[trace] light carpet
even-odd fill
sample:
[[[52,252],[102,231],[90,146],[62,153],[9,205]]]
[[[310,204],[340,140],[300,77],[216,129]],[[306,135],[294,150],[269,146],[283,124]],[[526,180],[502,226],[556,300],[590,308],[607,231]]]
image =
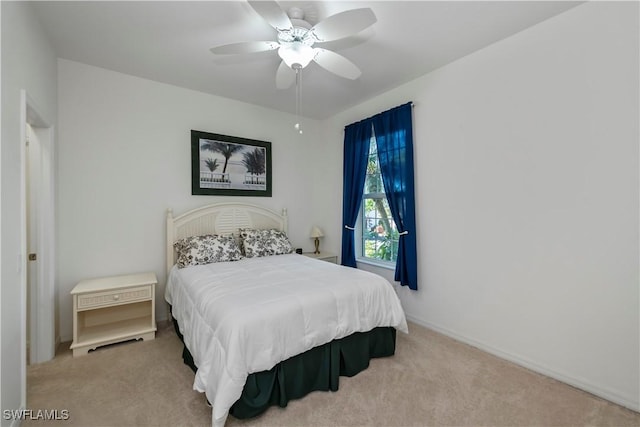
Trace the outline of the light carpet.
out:
[[[372,360],[369,368],[352,378],[341,377],[338,392],[314,392],[301,399],[290,402],[287,408],[273,407],[257,418],[244,420],[228,417],[227,426],[577,426],[640,426],[640,414],[521,367],[417,325],[410,324],[410,335],[398,333],[396,356]],[[172,328],[163,326],[154,341],[132,342],[102,348],[84,357],[73,358],[67,343],[53,361],[28,367],[27,407],[36,413],[38,409],[69,410],[69,420],[48,421],[25,419],[22,426],[206,426],[211,424],[211,412],[203,395],[192,390],[194,374],[181,360],[182,345]]]

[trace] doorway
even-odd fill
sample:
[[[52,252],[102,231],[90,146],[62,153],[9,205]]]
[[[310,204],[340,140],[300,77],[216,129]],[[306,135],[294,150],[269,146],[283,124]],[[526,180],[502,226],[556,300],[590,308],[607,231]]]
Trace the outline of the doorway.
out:
[[[23,382],[26,390],[26,363],[40,363],[51,359],[55,356],[56,336],[56,305],[54,250],[55,205],[54,200],[54,129],[43,116],[33,100],[29,96],[25,90],[21,94],[22,163],[23,179],[21,185],[23,222],[22,233],[22,252],[26,259],[26,267],[23,271],[22,284],[22,309],[23,315],[22,334],[25,345],[23,351]]]

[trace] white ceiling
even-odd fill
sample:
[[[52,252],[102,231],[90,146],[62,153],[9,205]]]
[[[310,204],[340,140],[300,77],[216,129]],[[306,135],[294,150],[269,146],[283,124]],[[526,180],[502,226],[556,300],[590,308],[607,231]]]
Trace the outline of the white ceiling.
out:
[[[280,59],[275,51],[240,56],[216,56],[209,51],[210,47],[242,41],[275,40],[276,32],[245,1],[75,1],[67,2],[45,1],[33,5],[59,57],[161,82],[222,96],[291,113],[295,110],[295,89],[277,90],[275,84],[275,75]],[[310,21],[319,21],[338,12],[361,7],[371,7],[379,22],[355,36],[325,45],[351,60],[362,70],[362,76],[355,82],[338,77],[312,63],[303,71],[301,115],[321,119],[330,116],[560,13],[580,3],[569,1],[330,1],[282,1],[281,6],[286,10],[294,5],[306,10]]]

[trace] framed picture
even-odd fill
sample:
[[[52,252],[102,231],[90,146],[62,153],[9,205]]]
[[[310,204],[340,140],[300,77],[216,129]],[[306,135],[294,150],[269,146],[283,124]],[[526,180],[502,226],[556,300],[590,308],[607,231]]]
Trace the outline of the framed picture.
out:
[[[192,177],[192,195],[258,196],[272,197],[272,174],[271,143],[267,142],[192,130],[191,135]]]

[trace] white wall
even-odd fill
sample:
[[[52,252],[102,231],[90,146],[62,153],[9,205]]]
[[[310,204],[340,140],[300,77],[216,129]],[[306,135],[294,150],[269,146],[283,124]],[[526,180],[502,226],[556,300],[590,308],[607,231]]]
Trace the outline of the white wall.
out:
[[[639,212],[638,3],[594,3],[584,4],[327,120],[327,139],[334,143],[333,154],[340,152],[343,126],[410,100],[416,103],[414,110],[419,272],[419,292],[397,289],[410,319],[629,407],[640,410],[639,333]],[[328,212],[325,221],[340,230],[340,212]],[[326,204],[341,206],[340,194],[330,194]],[[330,174],[338,176],[342,172],[339,164]],[[393,272],[382,271],[389,278]]]
[[[24,338],[21,334],[21,322],[24,315],[24,308],[20,303],[21,274],[18,270],[18,255],[25,256],[20,231],[24,222],[21,213],[20,189],[21,173],[20,114],[20,90],[25,89],[51,124],[56,122],[56,73],[57,67],[55,55],[42,31],[29,2],[1,2],[2,14],[2,97],[1,192],[2,196],[1,227],[1,313],[1,361],[2,379],[0,408],[5,409],[17,409],[26,403],[22,400],[21,352],[25,346]],[[2,418],[2,425],[7,425],[12,421]]]
[[[312,244],[308,237],[313,219],[313,173],[324,163],[318,155],[325,142],[317,136],[319,132],[318,122],[311,120],[304,121],[305,133],[302,137],[293,131],[295,117],[275,111],[65,60],[59,60],[59,109],[58,280],[60,299],[60,325],[63,342],[72,338],[72,300],[69,292],[78,281],[88,278],[153,270],[159,278],[156,313],[159,319],[166,319],[166,307],[163,302],[165,274],[165,217],[167,208],[172,208],[175,215],[206,204],[232,199],[257,203],[277,211],[287,207],[290,220],[290,235],[293,245],[311,250]],[[191,129],[272,142],[273,198],[191,196],[190,133]]]

